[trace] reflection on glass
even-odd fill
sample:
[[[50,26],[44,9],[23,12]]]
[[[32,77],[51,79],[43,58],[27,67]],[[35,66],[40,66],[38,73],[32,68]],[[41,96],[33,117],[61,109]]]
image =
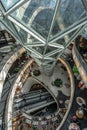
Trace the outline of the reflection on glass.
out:
[[[16,28],[16,29],[24,45],[29,48],[29,47],[33,49],[34,50],[35,50],[41,54],[43,54],[44,48],[45,47],[41,46],[41,42],[40,42],[29,34],[25,31],[16,25],[15,24]],[[39,46],[34,46],[37,44]]]
[[[34,30],[38,32],[45,37],[49,36],[48,35],[48,33],[50,28],[53,15],[53,10],[51,9],[45,9],[41,11],[37,14],[37,15],[32,23],[31,27],[34,29],[36,29]]]
[[[48,46],[46,49],[46,50],[45,54],[49,54],[51,52],[56,50],[56,48],[54,47]]]
[[[28,34],[22,29],[16,25],[15,26],[17,31],[20,37],[23,42],[23,43],[27,43],[27,36]]]
[[[86,16],[86,14],[84,15],[82,15],[85,10],[83,5],[81,1],[82,0],[61,0],[60,6],[58,10],[57,11],[57,12],[53,28],[52,33],[52,35],[55,35],[60,32],[66,29],[72,25],[76,24],[77,22]]]
[[[16,11],[13,13],[12,14],[13,17],[19,20],[30,27],[31,27],[40,34],[44,36],[45,37],[47,37],[50,27],[53,16],[56,3],[56,0],[32,0],[31,2],[29,1],[18,9],[18,11]]]
[[[1,0],[2,3],[5,9],[7,10],[13,6],[15,4],[21,0]]]
[[[56,46],[57,47],[63,48],[63,46],[65,46],[69,44],[69,41],[71,44],[70,40],[75,36],[77,35],[74,33],[77,33],[75,32],[79,30],[75,30],[76,31],[73,31],[70,33],[66,35],[65,35],[59,39],[54,42],[50,44],[51,46],[51,44]]]
[[[33,45],[32,49],[33,49],[40,53],[41,54],[43,54],[44,50],[44,49],[43,45],[42,47],[40,46],[34,47]]]
[[[58,5],[55,3],[59,2],[56,0],[29,0],[29,1],[22,5],[14,11],[11,15],[13,17],[17,20],[22,24],[23,24],[27,27],[33,28],[33,30],[34,30],[38,33],[45,38],[47,38],[49,33],[50,28],[51,26],[54,13],[56,5]],[[60,3],[59,8],[57,10],[56,15],[54,19],[53,26],[51,32],[50,39],[52,39],[57,36],[57,34],[63,31],[64,31],[73,25],[77,25],[80,20],[86,16],[85,9],[81,1],[82,0],[61,0]],[[5,8],[8,9],[21,0],[1,0],[1,1],[4,5]],[[26,32],[25,34],[27,35]],[[49,39],[48,41],[50,41]]]

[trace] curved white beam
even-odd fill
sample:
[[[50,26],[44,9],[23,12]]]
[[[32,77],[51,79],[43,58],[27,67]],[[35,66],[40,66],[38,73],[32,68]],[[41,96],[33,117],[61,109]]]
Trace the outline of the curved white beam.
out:
[[[7,74],[13,63],[17,60],[20,55],[26,51],[24,48],[19,49],[17,52],[16,52],[7,60],[2,69],[0,73],[0,101],[1,99],[1,98],[3,87]]]
[[[7,97],[9,98],[8,102],[6,106],[5,117],[5,121],[6,125],[4,126],[6,126],[6,130],[12,130],[12,114],[13,102],[16,89],[24,73],[28,67],[32,64],[34,60],[31,60],[27,62],[27,63],[21,71],[19,75],[18,76],[18,77],[13,85],[12,89],[13,88],[14,89],[10,90],[10,95]],[[23,80],[26,80],[27,76],[26,78]]]

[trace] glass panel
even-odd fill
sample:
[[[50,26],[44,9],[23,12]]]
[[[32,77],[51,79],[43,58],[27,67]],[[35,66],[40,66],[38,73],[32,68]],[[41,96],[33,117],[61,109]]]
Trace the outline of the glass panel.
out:
[[[13,35],[12,36],[14,35],[18,40],[20,40],[17,33],[16,32],[13,26],[12,22],[5,18],[3,18],[2,22],[5,27],[8,31],[11,31],[9,32]]]
[[[87,27],[86,27],[81,34],[83,37],[87,39]]]
[[[55,45],[62,46],[63,45],[64,46],[71,38],[75,32],[76,30],[66,35],[64,35],[60,38],[57,40],[56,41],[52,40],[52,41],[53,42],[49,41],[50,45]]]
[[[63,49],[63,47],[65,47],[67,44],[69,44],[69,41],[72,40],[72,38],[74,38],[78,32],[79,33],[79,31],[77,30],[71,32],[72,32],[55,41],[55,42],[50,43],[50,46],[55,46],[56,48],[60,48],[61,51]],[[77,31],[77,32],[76,31]],[[74,40],[74,39],[73,40]]]
[[[46,48],[45,54],[51,54],[49,53],[53,52],[57,50],[57,48],[49,46]]]
[[[29,1],[14,12],[13,11],[12,16],[18,20],[20,20],[20,22],[24,22],[22,23],[26,24],[27,27],[31,27],[35,30],[40,34],[45,37],[49,36],[48,35],[48,32],[50,27],[54,12],[56,3],[56,0],[32,0],[31,2]]]
[[[16,4],[16,3],[20,1],[21,0],[1,0],[2,4],[4,7],[6,11]]]
[[[44,50],[44,47],[39,46],[35,47],[33,45],[32,49],[33,49],[40,53],[41,54],[43,54]]]
[[[57,59],[59,53],[52,55],[51,58]]]
[[[16,25],[15,26],[17,30],[19,35],[20,35],[21,39],[23,42],[23,44],[27,46],[28,47],[32,45],[35,46],[36,43],[38,47],[39,46],[44,45],[40,43],[42,42],[40,42],[29,34],[25,31]]]
[[[59,45],[65,45],[65,44],[68,40],[69,38],[67,34],[66,36],[63,37],[65,38],[58,39],[55,43]]]
[[[53,15],[54,11],[53,13],[53,10],[49,9],[45,9],[41,11],[40,11],[32,23],[31,27],[41,34],[42,36],[46,38],[48,35],[49,30],[50,28]]]
[[[62,31],[63,31],[72,25],[74,25],[78,23],[79,21],[80,20],[86,16],[85,9],[81,1],[82,0],[61,0],[60,6],[58,10],[57,11],[56,18],[55,16],[54,26],[53,26],[51,38],[55,35]]]
[[[27,32],[26,32],[18,26],[16,24],[15,26],[17,31],[20,37],[24,44],[25,43],[27,42],[27,34],[28,36]]]
[[[72,32],[67,35],[66,35],[62,38],[56,41],[58,44],[63,45],[64,45],[64,48],[72,38],[76,31],[76,30]]]

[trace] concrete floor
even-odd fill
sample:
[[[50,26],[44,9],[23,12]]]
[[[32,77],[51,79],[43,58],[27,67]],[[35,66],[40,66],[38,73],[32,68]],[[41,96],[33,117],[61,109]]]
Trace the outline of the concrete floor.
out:
[[[67,71],[63,70],[63,68],[61,68],[62,64],[60,63],[58,63],[55,68],[54,71],[53,75],[49,77],[45,75],[42,73],[38,76],[34,77],[36,78],[40,81],[44,83],[53,93],[57,98],[58,94],[58,91],[60,91],[66,96],[70,96],[71,92],[71,88],[69,87],[68,89],[65,84],[69,84],[70,86],[70,83],[68,79],[69,76],[68,75]],[[63,85],[61,87],[57,87],[53,85],[52,84],[53,80],[54,82],[55,80],[56,79],[59,78],[63,81]],[[38,66],[35,66],[34,69],[38,69]]]

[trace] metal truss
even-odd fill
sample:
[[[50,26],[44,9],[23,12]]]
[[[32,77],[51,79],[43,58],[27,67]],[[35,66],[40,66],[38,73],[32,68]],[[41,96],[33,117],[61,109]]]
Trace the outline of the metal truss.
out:
[[[13,36],[29,51],[29,54],[35,58],[37,62],[39,61],[42,68],[43,68],[43,62],[45,62],[46,64],[47,60],[51,61],[49,63],[53,65],[55,63],[56,63],[57,58],[59,58],[67,46],[81,33],[86,26],[87,24],[87,14],[86,16],[87,10],[87,0],[80,0],[80,2],[75,1],[71,0],[67,2],[68,6],[67,4],[66,8],[61,8],[64,4],[62,0],[55,0],[54,3],[46,5],[45,4],[42,0],[38,2],[38,1],[34,1],[34,5],[36,3],[37,8],[36,8],[33,6],[32,5],[33,1],[31,0],[20,0],[11,6],[6,10],[5,5],[2,4],[4,3],[0,1],[0,7],[2,14],[0,18],[0,21]],[[64,22],[62,15],[60,14],[60,10],[62,13],[63,9],[67,12],[65,17],[68,18],[69,13],[71,13],[74,17],[72,10],[71,11],[69,5],[69,3],[71,7],[71,3],[70,2],[77,4],[81,7],[82,6],[80,9],[81,13],[82,14],[78,14],[79,11],[75,12],[77,13],[75,17],[79,15],[79,19],[72,24],[68,25],[65,29],[65,20]],[[37,30],[31,26],[36,23],[35,22],[35,21],[38,17],[38,23],[40,19],[41,18],[39,18],[42,12],[47,11],[45,10],[52,12],[53,16],[51,16],[52,18],[49,24],[50,24],[50,27],[48,31],[45,30],[44,25],[42,26],[37,23],[38,24],[33,26],[37,27]],[[57,28],[54,28],[55,22],[55,20],[58,24],[59,28],[60,32],[59,30],[55,35],[52,34],[53,28],[54,30]],[[27,10],[28,10],[32,7],[33,12],[29,12],[31,13],[31,15],[28,20],[28,15],[25,16],[26,13],[27,15]],[[14,16],[13,13],[18,10],[19,12],[18,16],[15,14]],[[40,33],[45,33],[46,37],[45,37]],[[24,10],[21,12],[23,13],[22,16],[20,10]],[[54,4],[56,6],[51,6]],[[52,0],[48,2],[52,2]],[[20,16],[21,14],[21,18],[19,18]],[[27,18],[27,22],[25,22],[26,20]],[[22,20],[25,19],[25,21]],[[42,23],[44,22],[42,21],[41,21]],[[75,6],[74,4],[73,7]],[[68,10],[69,8],[69,11],[66,10]],[[45,17],[44,15],[43,18]],[[39,52],[38,50],[39,48]],[[51,62],[52,60],[52,64]]]

